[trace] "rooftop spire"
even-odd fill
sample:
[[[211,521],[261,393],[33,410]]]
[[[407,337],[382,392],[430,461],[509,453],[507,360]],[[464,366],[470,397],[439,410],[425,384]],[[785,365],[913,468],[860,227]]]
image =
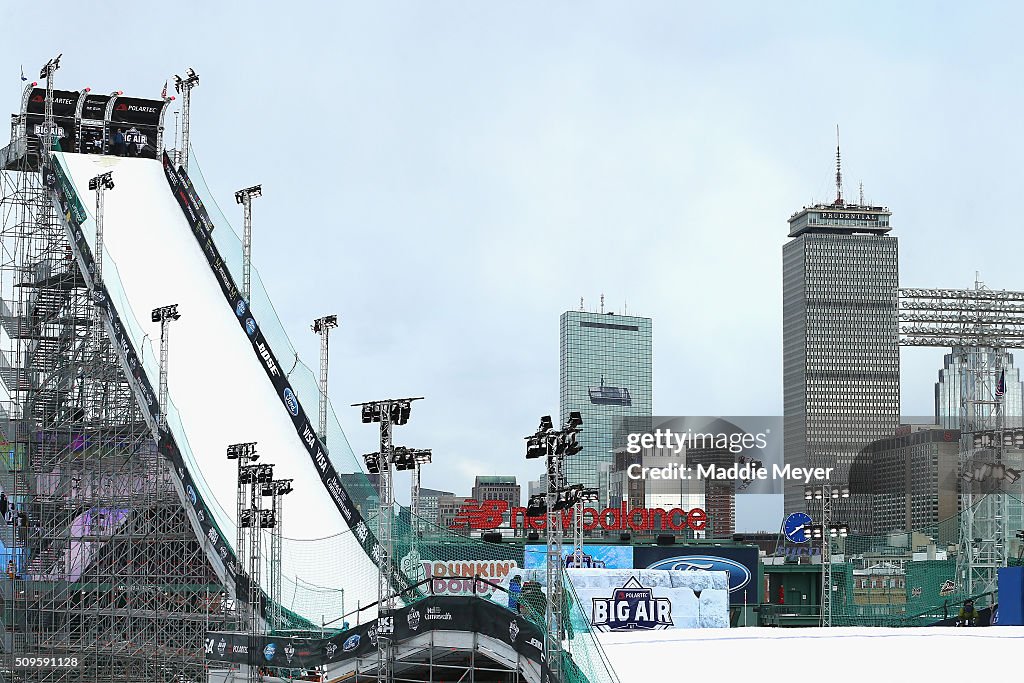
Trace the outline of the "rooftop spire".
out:
[[[838,123],[836,128],[837,134],[836,161],[836,199],[834,203],[836,206],[840,206],[844,205],[842,190],[841,156],[840,151],[840,136],[839,127]]]

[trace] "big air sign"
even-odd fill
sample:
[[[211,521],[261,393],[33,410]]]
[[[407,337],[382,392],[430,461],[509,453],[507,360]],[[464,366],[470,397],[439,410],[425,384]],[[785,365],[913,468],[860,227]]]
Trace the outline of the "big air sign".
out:
[[[634,577],[630,577],[623,586],[615,589],[610,598],[593,598],[591,624],[599,630],[610,631],[651,630],[672,628],[673,624],[672,615],[672,601],[666,597],[655,597],[653,589],[645,587]]]

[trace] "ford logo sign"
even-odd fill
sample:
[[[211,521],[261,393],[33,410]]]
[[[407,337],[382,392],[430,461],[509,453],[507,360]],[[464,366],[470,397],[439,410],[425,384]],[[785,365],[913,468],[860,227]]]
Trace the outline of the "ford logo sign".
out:
[[[246,310],[246,302],[240,299],[237,304],[235,311],[237,316],[241,317],[245,314]]]
[[[356,634],[349,637],[343,644],[343,651],[348,652],[353,650],[358,647],[361,639],[360,640],[360,635]]]
[[[266,660],[271,662],[276,652],[276,645],[273,643],[269,643],[265,648],[263,653]]]
[[[256,329],[256,325],[255,321],[251,318],[247,318],[245,322],[245,328],[249,336],[251,336],[255,333]]]
[[[297,399],[292,390],[288,387],[286,387],[283,392],[283,400],[289,412],[294,416],[298,416],[299,410],[299,405]]]
[[[741,590],[751,582],[751,573],[745,566],[735,561],[719,557],[694,555],[692,556],[680,556],[662,560],[650,565],[647,569],[660,570],[695,571],[699,570],[712,571],[727,571],[729,578],[729,591],[733,592]]]

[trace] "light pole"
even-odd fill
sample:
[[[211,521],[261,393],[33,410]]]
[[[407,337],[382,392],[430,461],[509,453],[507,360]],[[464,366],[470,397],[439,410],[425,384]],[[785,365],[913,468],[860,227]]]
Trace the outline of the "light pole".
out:
[[[249,500],[249,507],[242,510],[238,525],[249,529],[248,586],[247,606],[248,636],[248,683],[256,683],[260,682],[257,654],[258,639],[262,635],[261,620],[261,529],[274,529],[275,523],[273,510],[262,509],[262,488],[273,481],[273,465],[262,463],[242,466],[239,482],[248,486]]]
[[[239,190],[235,192],[236,203],[243,206],[243,237],[242,241],[243,255],[242,266],[243,272],[242,293],[245,300],[251,303],[250,293],[251,289],[251,211],[252,199],[261,197],[261,185],[256,185]]]
[[[282,530],[283,496],[293,492],[292,479],[281,479],[272,481],[263,486],[262,495],[266,497],[271,497],[272,502],[271,507],[274,524],[271,530],[270,585],[270,607],[268,621],[272,629],[282,628],[283,622],[283,610],[281,602],[282,597],[283,555]]]
[[[58,138],[53,111],[53,93],[54,87],[53,78],[54,74],[60,67],[61,52],[56,58],[50,60],[42,67],[39,78],[46,81],[46,92],[44,104],[44,124],[43,143],[47,152],[52,151]]]
[[[319,412],[319,420],[318,424],[320,441],[327,446],[327,416],[328,394],[327,390],[328,378],[328,354],[330,330],[338,326],[337,315],[332,314],[314,320],[311,327],[312,331],[320,336],[320,370],[319,387],[320,391]]]
[[[850,528],[846,523],[838,524],[832,522],[832,501],[841,498],[848,499],[850,494],[848,485],[836,486],[827,483],[820,486],[805,486],[805,501],[817,500],[821,502],[821,523],[810,525],[810,538],[822,541],[821,626],[832,626],[832,576],[831,543],[833,538],[847,538]]]
[[[187,171],[188,165],[190,126],[190,97],[191,89],[199,84],[199,75],[190,67],[186,70],[186,75],[184,79],[178,75],[174,76],[176,91],[182,95],[182,140],[181,147],[178,151],[177,163]]]
[[[167,379],[168,371],[169,339],[169,322],[177,320],[181,317],[177,309],[177,304],[152,309],[152,322],[159,322],[161,326],[161,345],[158,401],[159,411],[159,424],[161,428],[167,428],[167,418],[166,420],[168,397]]]
[[[548,589],[545,613],[545,658],[555,680],[562,681],[562,640],[565,633],[564,622],[564,590],[563,529],[560,517],[561,510],[574,508],[584,491],[582,485],[566,486],[564,475],[564,459],[583,451],[576,438],[583,423],[581,412],[572,411],[563,429],[555,430],[550,416],[543,416],[535,433],[525,438],[527,442],[526,459],[545,458],[547,467],[547,492],[531,497],[529,508],[535,511],[542,510],[546,517],[546,578]]]
[[[94,268],[92,276],[93,284],[93,301],[98,304],[98,289],[102,283],[104,224],[104,199],[105,191],[114,189],[114,184],[112,180],[112,172],[106,172],[89,179],[88,188],[96,193],[96,207],[95,220],[96,234],[93,258]],[[99,355],[102,338],[101,326],[102,322],[99,305],[93,309],[93,331],[94,353]]]
[[[259,458],[254,441],[229,445],[227,449],[227,459],[237,461],[237,473],[236,480],[237,490],[236,513],[236,554],[242,566],[242,571],[245,571],[246,551],[246,527],[242,522],[247,499],[248,483],[243,477],[243,469],[246,465],[254,462]],[[248,630],[249,626],[247,613],[238,610],[242,623],[238,625],[240,629]]]
[[[391,399],[352,404],[361,407],[361,421],[366,424],[380,422],[380,451],[363,455],[368,473],[379,475],[378,543],[379,552],[374,559],[378,565],[378,615],[377,626],[378,664],[377,681],[394,682],[392,636],[394,632],[393,614],[395,602],[395,594],[392,588],[396,579],[394,568],[394,542],[392,533],[394,498],[392,475],[392,466],[399,471],[414,468],[417,462],[430,462],[430,451],[395,447],[392,440],[392,427],[406,424],[410,416],[412,402],[423,397]]]

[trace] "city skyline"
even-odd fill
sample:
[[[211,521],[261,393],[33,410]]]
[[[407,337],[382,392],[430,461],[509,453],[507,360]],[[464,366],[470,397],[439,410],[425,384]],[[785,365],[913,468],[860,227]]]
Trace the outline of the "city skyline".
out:
[[[1022,66],[1010,32],[1018,9],[945,7],[942,12],[877,4],[855,13],[809,3],[778,13],[751,3],[744,10],[652,4],[641,13],[598,3],[588,15],[556,5],[539,24],[534,13],[515,8],[433,9],[326,8],[323,22],[305,21],[315,7],[300,4],[280,22],[302,38],[282,36],[257,12],[238,14],[214,7],[195,8],[192,29],[207,37],[186,51],[153,49],[145,31],[127,32],[115,44],[97,44],[79,29],[95,17],[69,2],[44,38],[21,31],[0,49],[9,76],[8,111],[16,109],[19,65],[29,74],[59,51],[65,54],[57,85],[156,96],[165,80],[191,64],[204,75],[193,96],[192,137],[207,180],[230,216],[234,190],[260,181],[265,195],[254,209],[254,259],[304,360],[315,364],[317,338],[305,331],[313,318],[335,311],[342,322],[331,338],[331,395],[335,406],[391,395],[426,395],[402,438],[435,451],[435,463],[424,470],[424,485],[468,492],[475,475],[509,474],[527,482],[539,473],[523,456],[523,437],[535,428],[537,416],[558,412],[557,349],[552,320],[583,297],[591,310],[603,291],[612,310],[641,314],[658,321],[653,353],[658,412],[670,414],[782,414],[781,276],[777,260],[793,208],[831,199],[835,122],[842,124],[846,195],[883,198],[899,219],[903,286],[971,286],[976,272],[995,289],[1022,289],[1011,254],[1023,246],[1009,202],[989,202],[985,224],[975,224],[981,197],[1014,196],[1021,141],[1011,135],[1020,98],[1004,86]],[[944,351],[912,349],[901,352],[903,412],[931,415],[934,378]],[[308,138],[308,125],[295,123],[293,90],[329,82],[323,93],[323,142],[290,146],[279,141]],[[393,269],[419,278],[376,281],[376,234],[394,240]],[[373,434],[358,428],[358,414],[339,414],[356,452],[372,450]],[[115,2],[108,12],[156,26],[164,20],[151,9]],[[830,30],[802,34],[800,50],[792,48],[792,20],[802,12]],[[949,255],[965,226],[982,236],[973,254]],[[27,6],[1,10],[8,26],[36,21]],[[769,519],[739,528],[776,528],[781,503]],[[813,106],[790,107],[794,92]],[[260,79],[239,78],[239,64]],[[287,121],[287,135],[267,122]]]

